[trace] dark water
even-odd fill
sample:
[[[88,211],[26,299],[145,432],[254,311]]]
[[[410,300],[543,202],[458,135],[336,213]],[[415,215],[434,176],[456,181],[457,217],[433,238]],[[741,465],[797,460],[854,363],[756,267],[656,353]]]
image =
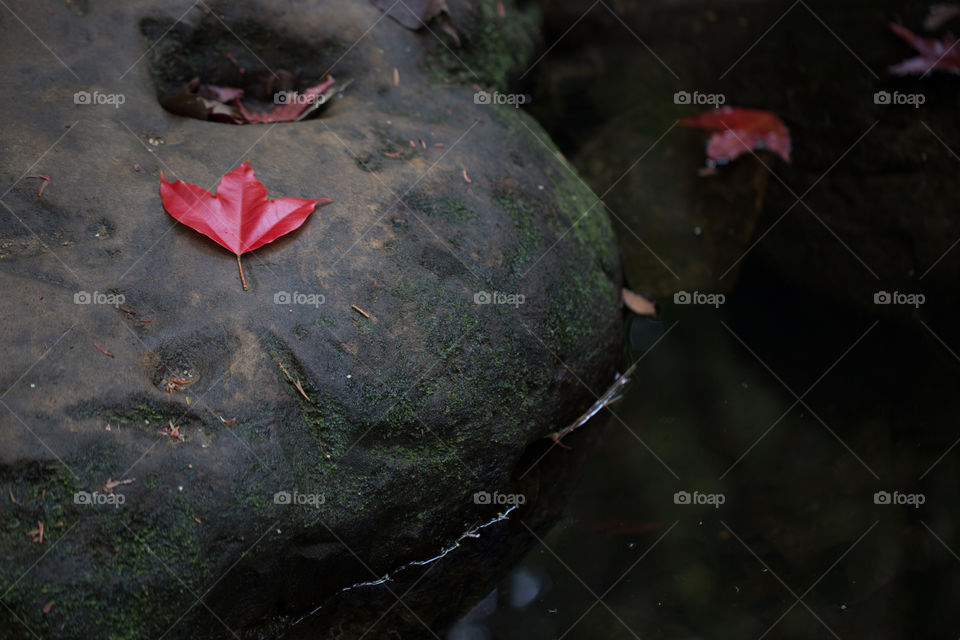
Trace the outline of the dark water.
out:
[[[960,589],[960,548],[956,528],[958,470],[960,339],[955,323],[920,320],[902,323],[836,309],[829,303],[762,276],[762,265],[749,265],[740,284],[720,308],[666,305],[657,321],[633,317],[633,356],[644,355],[623,400],[584,429],[603,430],[603,444],[588,464],[559,523],[543,533],[525,558],[446,637],[451,640],[585,638],[956,638],[960,633],[960,613],[955,605]],[[678,491],[704,504],[676,504]],[[576,448],[579,433],[567,441]]]

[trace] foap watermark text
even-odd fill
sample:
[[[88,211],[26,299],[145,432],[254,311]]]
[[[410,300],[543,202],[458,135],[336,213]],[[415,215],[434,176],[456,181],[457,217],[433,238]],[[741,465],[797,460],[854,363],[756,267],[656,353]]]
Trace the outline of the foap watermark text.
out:
[[[879,491],[874,493],[873,504],[880,505],[910,506],[917,508],[924,504],[926,500],[925,495],[921,493],[904,493],[897,491],[890,492],[886,491]]]
[[[118,109],[121,105],[125,103],[127,97],[123,94],[102,93],[98,91],[89,92],[87,91],[79,91],[74,93],[73,98],[74,104],[81,105],[111,105]]]
[[[897,91],[890,92],[886,91],[879,91],[874,94],[874,103],[878,105],[906,105],[918,108],[925,103],[927,97],[922,93],[904,93]]]
[[[526,503],[526,498],[524,494],[516,494],[480,491],[473,494],[473,500],[475,504],[482,505],[522,505]]]
[[[675,104],[680,105],[690,105],[701,106],[708,105],[717,108],[724,104],[726,101],[725,95],[721,93],[705,93],[698,91],[689,92],[681,90],[675,93],[673,99]]]
[[[488,304],[500,304],[511,305],[517,307],[525,302],[525,297],[523,294],[507,293],[496,291],[491,292],[485,291],[480,291],[474,294],[474,302],[479,305]]]
[[[530,103],[532,100],[531,96],[523,94],[502,93],[498,91],[489,92],[487,91],[479,91],[474,94],[474,104],[485,105],[491,104],[512,106],[517,109],[522,105]]]
[[[674,503],[678,505],[708,505],[718,509],[726,500],[725,495],[721,493],[702,493],[698,491],[689,492],[687,491],[679,491],[674,493],[673,498]]]
[[[874,292],[874,304],[881,305],[902,305],[911,306],[918,308],[925,303],[925,295],[920,293],[905,293],[896,291],[892,292],[882,291]]]
[[[317,308],[325,302],[325,295],[316,293],[308,293],[280,291],[274,294],[274,304],[281,305],[300,305],[313,306]]]
[[[679,291],[674,294],[674,304],[681,305],[708,305],[716,308],[725,303],[725,295],[718,293],[705,293],[697,291],[690,292],[686,291]]]
[[[119,506],[125,503],[125,496],[120,493],[104,493],[96,492],[79,491],[74,494],[74,503],[78,505],[99,506]]]
[[[125,303],[125,296],[122,294],[104,293],[96,291],[92,292],[83,291],[79,291],[74,294],[73,298],[74,304],[85,305],[95,304],[98,305],[107,305],[119,307]]]
[[[325,504],[325,494],[300,493],[296,490],[292,491],[277,491],[273,496],[273,503],[280,505],[309,506],[318,507]]]

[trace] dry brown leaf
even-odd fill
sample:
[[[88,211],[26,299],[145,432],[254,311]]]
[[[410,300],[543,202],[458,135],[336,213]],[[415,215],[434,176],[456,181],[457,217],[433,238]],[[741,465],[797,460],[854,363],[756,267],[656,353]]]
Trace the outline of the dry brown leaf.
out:
[[[638,315],[645,316],[655,317],[657,312],[654,304],[646,298],[626,288],[622,288],[622,298],[625,305],[633,312]]]
[[[27,534],[33,538],[33,543],[43,544],[44,525],[42,521],[38,521],[38,525],[37,529],[33,530],[27,532]]]
[[[108,493],[112,493],[115,488],[119,486],[132,484],[135,480],[135,478],[132,478],[119,481],[114,481],[109,478],[108,479],[104,486],[103,485],[103,490]]]

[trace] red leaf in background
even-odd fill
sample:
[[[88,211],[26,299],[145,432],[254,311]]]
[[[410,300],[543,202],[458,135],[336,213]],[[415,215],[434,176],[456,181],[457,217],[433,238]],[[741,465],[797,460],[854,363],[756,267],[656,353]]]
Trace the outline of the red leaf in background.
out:
[[[953,36],[948,34],[941,40],[922,38],[917,36],[909,30],[899,25],[891,23],[890,27],[893,32],[913,47],[920,55],[902,62],[889,68],[890,73],[896,75],[921,74],[925,75],[930,72],[936,70],[956,73],[960,73],[960,47],[957,46],[958,42]]]
[[[786,162],[790,163],[791,141],[789,131],[781,119],[775,114],[769,111],[731,107],[721,107],[704,113],[697,117],[680,120],[681,125],[716,132],[710,137],[707,148],[708,167],[712,168],[719,164],[724,164],[755,149],[767,149],[780,155]]]
[[[960,15],[960,6],[953,4],[939,4],[930,6],[928,16],[924,22],[924,27],[929,31],[937,31],[946,23]]]
[[[331,76],[328,79],[308,89],[302,93],[291,93],[281,94],[287,96],[288,102],[279,106],[268,112],[258,113],[252,113],[246,110],[242,103],[237,100],[236,105],[247,122],[256,123],[291,122],[297,120],[304,111],[315,103],[326,99],[325,93],[332,87],[335,81]]]
[[[258,248],[300,227],[319,202],[322,206],[333,201],[322,198],[311,199],[287,198],[268,200],[266,187],[258,180],[246,161],[223,177],[215,195],[196,185],[179,180],[170,184],[161,173],[161,196],[164,207],[177,220],[210,238],[236,255],[244,291],[248,288],[243,274],[240,255]]]

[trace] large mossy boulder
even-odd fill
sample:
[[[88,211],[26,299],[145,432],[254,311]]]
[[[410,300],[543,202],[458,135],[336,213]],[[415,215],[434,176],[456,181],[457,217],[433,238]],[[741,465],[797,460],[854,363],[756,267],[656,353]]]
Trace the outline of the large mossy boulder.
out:
[[[184,13],[162,2],[75,2],[54,9],[25,5],[0,20],[7,73],[3,85],[4,153],[0,159],[0,280],[5,294],[0,331],[4,365],[0,371],[0,627],[3,638],[157,638],[267,637],[349,585],[382,576],[407,561],[433,556],[474,523],[493,518],[503,505],[474,504],[474,492],[502,490],[526,447],[589,406],[612,379],[620,338],[618,255],[605,213],[541,128],[521,110],[474,101],[474,82],[496,90],[534,51],[533,12],[505,3],[513,25],[501,30],[495,2],[449,3],[463,45],[459,48],[437,30],[411,33],[367,3],[349,1],[197,6]],[[335,202],[313,213],[301,229],[243,258],[249,292],[241,288],[233,255],[168,216],[159,197],[160,174],[213,189],[223,174],[248,159],[271,196],[326,197]],[[295,123],[241,126],[183,118],[162,110],[159,99],[192,77],[228,85],[240,70],[291,69],[304,88],[328,71],[350,86],[317,118]],[[124,97],[121,105],[73,100],[82,91]],[[451,55],[484,70],[482,79],[463,66],[452,71]],[[51,177],[41,197],[29,173]],[[431,624],[444,620],[440,610],[420,613]]]

